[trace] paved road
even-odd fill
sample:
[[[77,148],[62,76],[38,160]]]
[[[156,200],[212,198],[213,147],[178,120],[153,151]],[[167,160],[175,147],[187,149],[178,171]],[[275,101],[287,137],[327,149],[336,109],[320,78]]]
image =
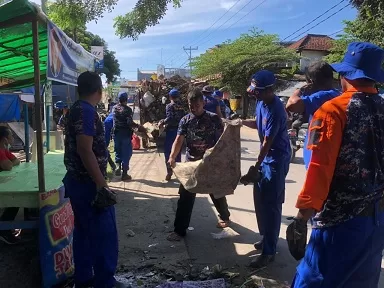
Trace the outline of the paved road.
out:
[[[186,242],[189,255],[195,264],[208,265],[213,265],[218,263],[229,268],[233,267],[241,271],[243,276],[250,271],[244,268],[256,254],[252,244],[259,238],[254,211],[253,202],[252,187],[238,186],[234,194],[228,197],[229,206],[232,214],[231,218],[234,223],[232,227],[239,235],[228,239],[216,240],[212,238],[211,233],[218,233],[219,231],[215,226],[217,219],[216,212],[212,204],[208,198],[204,196],[198,197],[194,208],[191,225],[195,229],[189,233]],[[302,157],[302,152],[299,150],[295,164],[291,164],[289,173],[286,182],[286,199],[283,209],[283,215],[279,241],[278,246],[278,254],[276,258],[276,262],[269,267],[257,273],[261,278],[278,280],[281,283],[290,283],[293,277],[297,263],[290,255],[288,249],[285,238],[285,233],[288,222],[285,217],[294,215],[298,211],[294,208],[297,196],[303,184],[305,173]],[[259,142],[255,132],[247,128],[242,128],[242,172],[246,173],[250,165],[255,163],[258,152]],[[382,275],[379,287],[384,287],[384,278]],[[265,287],[283,287],[280,285],[275,285],[271,284]],[[174,208],[176,205],[176,200],[174,200]]]

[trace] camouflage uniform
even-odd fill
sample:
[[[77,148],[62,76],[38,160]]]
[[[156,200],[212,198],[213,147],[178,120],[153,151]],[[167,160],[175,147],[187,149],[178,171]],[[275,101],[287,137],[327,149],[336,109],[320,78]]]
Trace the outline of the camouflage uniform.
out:
[[[216,114],[206,111],[200,116],[196,116],[191,113],[183,117],[180,122],[177,134],[180,135],[185,136],[187,148],[186,149],[186,155],[187,161],[196,161],[202,159],[206,150],[214,146],[223,132],[224,128],[222,121]],[[181,236],[186,236],[186,231],[189,226],[190,221],[195,200],[196,194],[188,192],[182,185],[180,185],[179,192],[180,198],[178,203],[174,225],[174,232]],[[210,195],[213,202],[219,214],[220,218],[224,221],[228,221],[230,216],[226,199],[225,197],[217,199]]]
[[[119,103],[113,107],[114,136],[115,150],[115,162],[122,166],[123,173],[129,170],[129,162],[132,156],[133,151],[131,142],[132,138],[134,121],[133,120],[133,111],[129,106],[125,105]]]
[[[84,135],[93,137],[93,145],[92,149],[97,161],[102,174],[106,176],[107,160],[107,150],[104,133],[104,126],[94,106],[85,101],[80,100],[75,102],[68,113],[68,121],[66,129],[64,162],[67,169],[67,173],[63,180],[65,188],[66,194],[70,199],[75,219],[75,226],[73,238],[73,247],[74,263],[76,267],[74,278],[76,286],[85,287],[89,287],[88,283],[93,283],[92,287],[98,288],[105,287],[114,287],[115,283],[114,274],[117,266],[118,252],[118,243],[115,214],[115,210],[113,206],[102,209],[93,208],[91,204],[95,197],[97,190],[96,184],[87,171],[77,151],[77,136]]]

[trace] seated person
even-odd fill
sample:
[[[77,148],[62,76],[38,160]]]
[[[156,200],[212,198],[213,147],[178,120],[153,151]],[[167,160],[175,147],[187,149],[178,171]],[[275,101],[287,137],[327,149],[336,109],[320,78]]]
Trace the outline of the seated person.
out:
[[[13,137],[12,132],[9,128],[4,126],[0,126],[0,171],[10,171],[15,166],[20,164],[20,162],[9,150],[9,148],[13,142]],[[21,230],[0,230],[0,240],[10,245],[19,243],[20,239],[17,236],[20,234]],[[19,209],[18,207],[14,207],[10,208],[6,208],[0,218],[0,221],[13,221],[18,213]]]

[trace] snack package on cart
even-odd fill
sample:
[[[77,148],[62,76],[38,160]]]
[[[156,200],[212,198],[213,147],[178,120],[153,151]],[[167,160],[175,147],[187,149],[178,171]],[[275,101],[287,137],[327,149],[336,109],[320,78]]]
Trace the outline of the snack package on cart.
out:
[[[175,175],[182,185],[191,193],[208,194],[213,194],[215,198],[220,198],[227,195],[233,194],[239,182],[241,175],[241,148],[240,133],[241,121],[237,119],[235,120],[225,120],[225,128],[223,133],[214,147],[205,152],[203,159],[194,162],[176,163],[176,166],[173,170]]]

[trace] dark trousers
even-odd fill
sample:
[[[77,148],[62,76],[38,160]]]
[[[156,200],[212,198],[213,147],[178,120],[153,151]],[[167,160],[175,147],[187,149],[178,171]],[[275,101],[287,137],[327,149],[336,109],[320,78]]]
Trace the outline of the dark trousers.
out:
[[[185,236],[190,223],[193,208],[196,196],[196,194],[188,192],[182,185],[180,185],[179,192],[180,197],[178,201],[176,215],[174,225],[174,232],[181,236]],[[214,198],[212,194],[210,196],[214,204],[216,209],[219,213],[220,218],[224,221],[229,220],[230,214],[227,202],[226,197],[224,197],[217,199]]]
[[[76,287],[94,280],[93,287],[98,288],[112,288],[115,284],[114,274],[116,270],[118,258],[118,243],[115,210],[114,206],[109,207],[102,209],[96,209],[90,205],[96,194],[96,185],[90,180],[78,180],[66,175],[63,181],[65,186],[66,192],[70,199],[71,205],[74,213],[75,223],[73,239],[73,249],[74,263],[76,268],[74,277],[75,279]]]
[[[129,131],[115,131],[114,137],[115,153],[115,157],[116,163],[120,165],[121,163],[123,171],[128,171],[129,169],[129,163],[133,153],[132,142],[131,143],[132,137],[132,133]]]
[[[116,165],[113,160],[111,156],[109,150],[108,153],[108,162],[112,169],[114,170],[116,169]]]
[[[284,203],[285,193],[285,179],[289,169],[289,162],[288,158],[281,161],[272,163],[263,163],[261,166],[261,174],[262,176],[258,183],[255,183],[253,192],[254,196],[254,202],[257,221],[260,234],[263,236],[263,244],[262,255],[275,255],[280,232],[282,212],[282,203]]]

